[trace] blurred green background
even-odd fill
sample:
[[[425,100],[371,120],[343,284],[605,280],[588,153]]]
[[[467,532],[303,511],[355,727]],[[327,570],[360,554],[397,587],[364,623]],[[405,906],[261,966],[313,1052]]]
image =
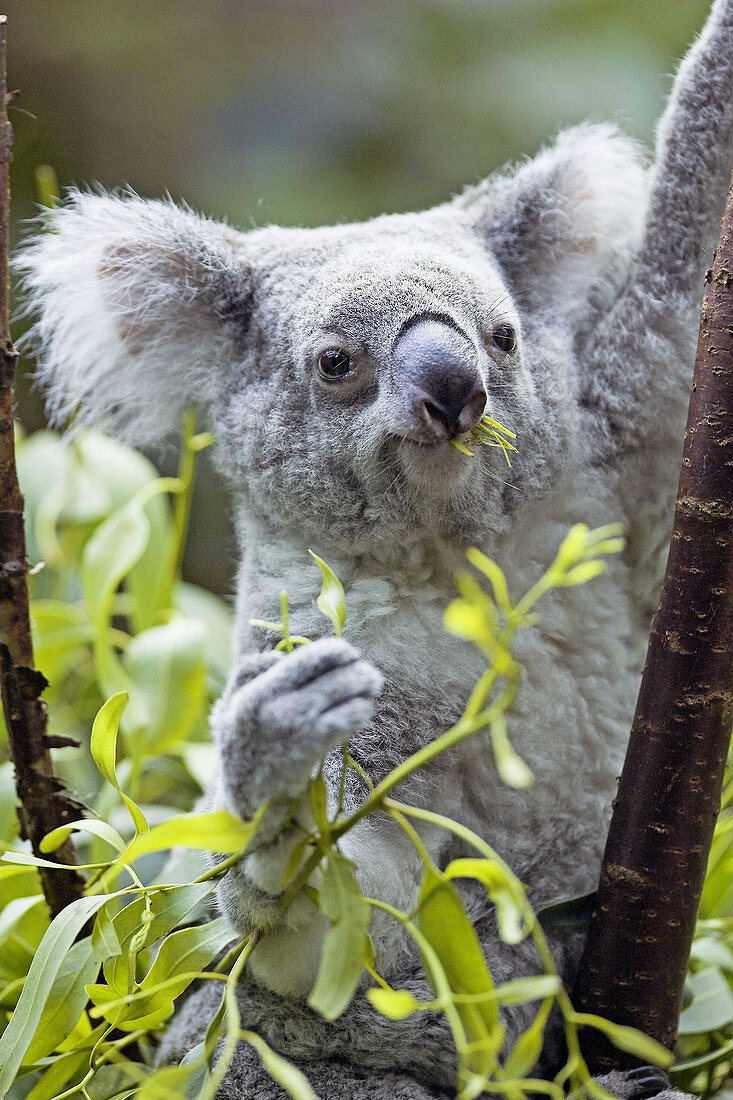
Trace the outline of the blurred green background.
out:
[[[315,225],[428,206],[481,178],[508,159],[531,155],[556,130],[585,118],[614,120],[648,145],[678,60],[704,21],[709,0],[370,0],[7,0],[10,86],[23,92],[11,115],[15,133],[12,236],[15,240],[35,210],[35,168],[44,162],[55,167],[61,185],[97,181],[111,188],[126,183],[145,196],[171,195],[244,228],[271,223]],[[235,546],[226,517],[226,494],[205,462],[200,471],[186,570],[189,579],[223,593],[230,591]],[[28,431],[42,425],[42,407],[24,378],[19,385],[19,417]],[[175,460],[170,453],[162,461],[170,470]]]

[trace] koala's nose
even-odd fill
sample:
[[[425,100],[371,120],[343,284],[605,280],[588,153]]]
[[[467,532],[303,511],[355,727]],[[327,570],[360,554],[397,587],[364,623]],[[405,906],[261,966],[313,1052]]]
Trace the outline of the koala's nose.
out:
[[[479,421],[484,411],[487,397],[478,369],[475,349],[465,336],[447,323],[426,319],[414,323],[401,334],[395,345],[392,356],[396,379],[403,386],[412,410],[434,439],[445,439],[467,431]]]

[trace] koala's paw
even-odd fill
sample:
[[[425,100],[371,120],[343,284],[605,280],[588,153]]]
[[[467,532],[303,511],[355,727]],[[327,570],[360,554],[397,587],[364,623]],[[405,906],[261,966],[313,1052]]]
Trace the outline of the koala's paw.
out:
[[[663,1069],[649,1065],[643,1065],[627,1070],[616,1070],[595,1079],[600,1084],[622,1100],[649,1100],[653,1097],[657,1097],[661,1100],[682,1100],[687,1095],[671,1088],[668,1076]]]
[[[374,666],[363,660],[351,645],[335,637],[296,648],[295,652],[267,662],[269,666],[237,687],[236,676],[233,689],[214,715],[222,753],[223,775],[230,788],[236,787],[239,812],[251,812],[264,801],[292,799],[305,789],[313,769],[332,747],[344,741],[369,721],[384,678]]]

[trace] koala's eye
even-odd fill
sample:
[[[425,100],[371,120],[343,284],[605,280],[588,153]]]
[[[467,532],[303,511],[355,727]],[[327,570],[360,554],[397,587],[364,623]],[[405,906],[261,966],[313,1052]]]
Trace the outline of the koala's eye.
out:
[[[350,357],[347,352],[339,348],[332,348],[321,353],[318,358],[318,369],[321,376],[328,380],[336,380],[344,378],[351,370],[353,365]]]
[[[501,325],[494,330],[492,334],[492,339],[495,346],[505,353],[509,353],[515,350],[516,346],[516,335],[514,329],[508,325]]]

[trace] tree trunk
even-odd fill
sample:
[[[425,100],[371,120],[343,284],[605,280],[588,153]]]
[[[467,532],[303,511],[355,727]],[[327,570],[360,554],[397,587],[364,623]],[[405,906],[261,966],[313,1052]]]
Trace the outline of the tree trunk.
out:
[[[30,840],[34,854],[41,855],[39,845],[43,836],[53,828],[79,817],[83,808],[67,792],[62,781],[55,775],[49,751],[46,707],[40,696],[48,682],[34,665],[28,601],[27,566],[23,520],[23,502],[16,475],[13,422],[13,386],[17,356],[10,337],[8,307],[8,270],[9,164],[11,160],[12,132],[7,116],[6,61],[6,16],[0,16],[0,682],[3,710],[15,769],[22,837]],[[79,872],[41,869],[41,881],[52,916],[83,894],[84,878]],[[77,862],[70,839],[53,854],[54,861],[72,866]]]
[[[653,619],[646,663],[602,867],[597,903],[573,997],[577,1009],[637,1027],[671,1049],[675,1041],[686,969],[721,792],[733,711],[733,185],[723,218],[720,240],[704,297],[671,546],[659,607]],[[633,1059],[611,1047],[599,1032],[587,1030],[583,1047],[594,1073],[633,1064]]]

